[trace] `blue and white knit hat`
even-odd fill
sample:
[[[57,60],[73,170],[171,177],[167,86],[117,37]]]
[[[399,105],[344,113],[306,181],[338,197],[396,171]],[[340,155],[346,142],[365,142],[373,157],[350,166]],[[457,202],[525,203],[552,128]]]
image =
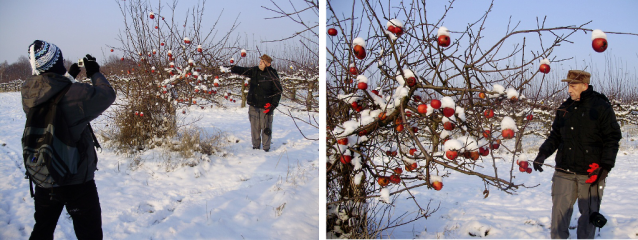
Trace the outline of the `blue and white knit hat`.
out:
[[[38,75],[47,72],[52,72],[57,73],[62,75],[66,73],[66,69],[63,64],[63,58],[61,50],[55,45],[44,41],[39,40],[35,40],[29,47],[29,59],[31,64],[32,70],[32,75]]]

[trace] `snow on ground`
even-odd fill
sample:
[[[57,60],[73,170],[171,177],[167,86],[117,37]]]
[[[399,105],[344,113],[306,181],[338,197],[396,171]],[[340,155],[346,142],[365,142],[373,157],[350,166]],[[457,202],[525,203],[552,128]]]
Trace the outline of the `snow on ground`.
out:
[[[454,172],[447,178],[443,178],[443,188],[440,192],[423,188],[411,189],[421,206],[427,205],[428,201],[433,200],[430,206],[431,210],[440,205],[440,209],[429,218],[413,222],[384,233],[383,238],[472,238],[476,237],[495,238],[550,238],[551,212],[551,180],[554,170],[549,167],[544,167],[545,172],[520,173],[516,165],[514,169],[515,182],[531,186],[540,185],[534,188],[523,188],[518,190],[517,195],[508,194],[491,187],[488,199],[483,198],[484,184],[479,178]],[[638,238],[638,183],[635,178],[638,171],[638,126],[624,126],[623,137],[615,168],[610,172],[602,201],[601,212],[608,220],[607,224],[597,232],[597,238]],[[543,139],[533,136],[525,136],[523,147],[529,160],[533,160]],[[395,217],[408,211],[414,216],[415,208],[413,200],[405,198],[409,195],[403,195],[392,204],[398,208],[394,211]],[[501,151],[498,155],[504,158],[496,162],[501,177],[509,177],[509,170],[513,160],[512,155],[508,155]],[[578,205],[574,205],[574,211],[571,222],[570,237],[576,239],[576,228],[579,215]],[[494,174],[491,160],[483,163],[484,169],[477,171]],[[514,145],[514,140],[503,141],[511,150]],[[544,163],[555,165],[554,154]],[[396,190],[396,184],[390,191]]]
[[[237,104],[227,104],[228,109],[192,107],[184,122],[202,118],[194,124],[209,132],[221,131],[231,140],[224,152],[217,155],[205,156],[199,165],[192,167],[185,166],[167,171],[168,162],[178,160],[179,156],[160,149],[154,149],[131,155],[115,155],[111,148],[98,152],[99,162],[95,178],[100,198],[105,239],[310,239],[319,236],[318,185],[319,174],[318,161],[318,141],[310,141],[303,138],[290,118],[280,113],[275,113],[273,128],[273,143],[269,153],[252,149],[247,110]],[[21,109],[19,93],[0,93],[0,199],[0,239],[27,239],[34,224],[33,214],[34,210],[33,201],[30,197],[28,181],[24,179],[20,140],[24,126],[25,116]],[[72,221],[64,210],[54,234],[56,239],[75,239]],[[299,123],[304,133],[311,138],[318,139],[318,129]],[[100,117],[94,121],[95,129],[102,129],[107,118]],[[308,115],[298,114],[303,118]]]

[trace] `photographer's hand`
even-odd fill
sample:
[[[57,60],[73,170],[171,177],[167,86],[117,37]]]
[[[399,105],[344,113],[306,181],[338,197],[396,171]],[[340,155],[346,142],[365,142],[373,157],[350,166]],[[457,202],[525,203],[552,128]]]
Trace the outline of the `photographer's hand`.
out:
[[[94,74],[98,72],[99,72],[99,65],[96,60],[97,59],[93,57],[89,54],[87,54],[85,58],[83,58],[84,63],[86,70],[87,77],[89,77],[89,78]]]
[[[69,67],[68,72],[73,78],[77,78],[77,74],[78,76],[81,70],[76,62]]]

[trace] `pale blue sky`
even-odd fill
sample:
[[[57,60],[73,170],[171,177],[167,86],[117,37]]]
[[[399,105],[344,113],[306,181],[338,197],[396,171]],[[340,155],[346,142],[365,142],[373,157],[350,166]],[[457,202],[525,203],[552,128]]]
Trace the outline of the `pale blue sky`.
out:
[[[0,0],[0,62],[8,61],[10,63],[14,62],[21,56],[27,56],[28,45],[36,39],[44,40],[55,44],[61,48],[65,59],[73,60],[81,57],[88,53],[92,54],[100,60],[103,56],[103,50],[107,57],[110,53],[106,45],[120,46],[120,42],[116,40],[119,30],[124,28],[123,17],[115,0],[105,0],[101,1],[91,0],[66,0],[62,1],[32,0],[19,1],[7,0]],[[277,16],[274,12],[266,10],[261,6],[274,7],[270,1],[262,0],[235,0],[229,1],[207,0],[204,21],[212,24],[224,9],[223,16],[227,23],[220,26],[219,31],[226,31],[239,14],[240,27],[234,32],[243,38],[247,36],[249,45],[253,43],[253,37],[257,45],[262,40],[274,40],[291,35],[302,27],[287,19],[279,19],[265,20],[264,18]],[[196,5],[198,1],[190,0],[182,0],[178,2],[177,14],[184,15],[187,9]],[[291,9],[288,1],[276,0],[282,8]],[[152,5],[156,6],[159,1],[151,0]],[[163,5],[173,1],[162,1]],[[178,17],[181,23],[185,17]],[[164,12],[169,8],[165,7]]]
[[[517,30],[536,28],[536,16],[541,20],[547,15],[545,27],[553,27],[584,24],[589,21],[593,21],[583,28],[600,29],[607,32],[623,32],[638,33],[638,1],[630,0],[597,1],[593,0],[538,0],[532,1],[496,0],[486,23],[486,28],[483,33],[486,37],[482,43],[495,43],[505,34],[510,16],[513,23],[521,22]],[[633,72],[638,71],[638,36],[607,34],[609,46],[605,53],[595,53],[591,47],[591,33],[584,33],[580,32],[573,35],[568,39],[574,44],[566,43],[557,49],[552,55],[558,58],[567,58],[572,57],[577,60],[562,62],[562,66],[553,65],[551,69],[571,69],[582,67],[584,60],[593,62],[599,65],[604,62],[605,57],[612,57],[622,61],[624,66]],[[483,0],[456,0],[453,5],[442,25],[453,31],[464,31],[468,23],[478,20],[488,8],[491,1]],[[443,1],[427,1],[427,19],[432,24],[442,16],[445,5],[449,4],[448,0]],[[344,12],[347,17],[351,14],[352,0],[344,1],[331,0],[332,7]],[[517,43],[522,43],[522,39],[506,42],[505,47],[510,47]],[[527,34],[527,40],[533,39],[538,43],[538,36],[533,34]],[[393,16],[399,11],[394,7],[389,11]],[[390,4],[397,5],[402,1],[397,0],[392,0]],[[386,9],[387,9],[387,1],[381,1]],[[356,0],[357,6],[361,5],[359,0]],[[403,1],[406,4],[412,1]],[[332,16],[328,11],[327,16]],[[344,16],[339,16],[342,20]]]

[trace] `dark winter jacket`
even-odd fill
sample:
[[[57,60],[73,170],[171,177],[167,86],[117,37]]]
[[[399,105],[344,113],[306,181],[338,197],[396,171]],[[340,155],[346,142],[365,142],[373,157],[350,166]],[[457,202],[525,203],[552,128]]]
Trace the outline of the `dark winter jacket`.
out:
[[[579,174],[587,174],[590,163],[597,163],[603,168],[609,170],[614,167],[616,157],[619,147],[619,142],[622,137],[619,125],[614,112],[606,96],[594,91],[592,86],[582,93],[580,101],[567,100],[558,108],[548,139],[540,146],[539,155],[549,156],[558,150],[556,157],[556,167],[562,169]]]
[[[65,117],[73,140],[78,142],[78,146],[82,146],[80,164],[78,167],[78,173],[74,175],[66,185],[71,185],[80,184],[92,180],[94,176],[94,172],[97,168],[97,155],[94,146],[93,138],[88,126],[89,122],[97,117],[101,114],[115,101],[116,95],[114,90],[104,76],[100,73],[96,73],[91,77],[92,85],[87,83],[73,83],[65,76],[54,73],[43,73],[43,74],[29,77],[23,84],[22,89],[22,103],[24,112],[28,114],[29,108],[33,107],[45,102],[53,97],[59,92],[63,90],[68,84],[73,84],[58,105]]]
[[[283,90],[276,70],[271,67],[266,67],[262,72],[258,66],[248,68],[244,67],[233,66],[231,69],[232,73],[244,75],[250,78],[250,82],[247,97],[247,101],[248,105],[259,108],[263,108],[266,103],[271,103],[271,113],[278,106]]]

